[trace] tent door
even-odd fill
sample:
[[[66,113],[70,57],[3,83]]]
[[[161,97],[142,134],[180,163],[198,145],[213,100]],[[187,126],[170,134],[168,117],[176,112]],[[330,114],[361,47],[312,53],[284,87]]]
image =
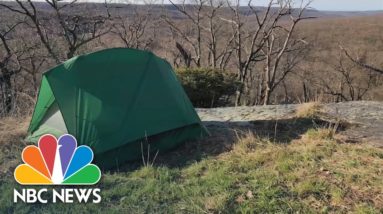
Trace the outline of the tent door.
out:
[[[56,102],[54,102],[48,110],[45,115],[40,124],[40,126],[44,125],[55,129],[64,133],[68,133],[63,117],[59,108]]]

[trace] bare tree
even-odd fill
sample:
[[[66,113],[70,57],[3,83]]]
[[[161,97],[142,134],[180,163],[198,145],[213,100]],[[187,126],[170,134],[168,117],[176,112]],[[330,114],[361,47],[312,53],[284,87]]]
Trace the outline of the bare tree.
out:
[[[66,1],[58,0],[45,0],[45,1],[53,11],[52,17],[48,20],[43,18],[42,11],[38,10],[36,3],[31,0],[24,1],[20,0],[15,0],[18,6],[18,8],[6,3],[0,3],[1,6],[11,11],[22,15],[28,18],[44,46],[52,58],[58,63],[66,59],[73,57],[76,52],[84,45],[108,33],[110,29],[104,29],[104,22],[109,18],[109,14],[102,16],[93,16],[73,15],[70,11],[73,7],[78,6],[77,0]],[[62,39],[65,43],[63,52],[63,56],[61,56],[57,46],[53,40]]]
[[[16,27],[20,24],[20,22],[13,25],[5,27],[0,30],[0,41],[1,41],[0,45],[1,49],[0,54],[0,87],[2,91],[2,95],[3,105],[6,113],[8,113],[12,110],[12,106],[14,95],[12,83],[12,78],[21,71],[21,67],[19,63],[19,58],[23,53],[23,52],[15,50],[12,48],[10,43],[12,42],[8,36],[14,32]]]
[[[241,5],[239,0],[232,2],[227,0],[225,5],[222,1],[204,0],[196,0],[195,4],[190,5],[183,2],[179,5],[171,2],[178,12],[184,15],[194,30],[190,32],[191,27],[184,28],[178,23],[166,16],[164,18],[176,35],[182,38],[181,42],[176,42],[176,46],[186,66],[190,66],[191,59],[197,67],[202,66],[201,58],[208,60],[208,66],[214,68],[225,69],[228,63],[233,59],[236,66],[237,77],[241,84],[237,91],[236,95],[235,104],[240,106],[242,95],[250,90],[249,78],[251,73],[256,71],[255,66],[262,61],[264,62],[264,75],[257,75],[263,78],[261,88],[262,104],[268,104],[270,95],[273,91],[292,70],[297,64],[299,57],[298,53],[306,42],[301,39],[291,39],[296,26],[300,21],[309,18],[302,15],[310,3],[310,1],[295,12],[289,0],[279,1],[270,0],[266,9],[260,9],[252,5],[252,0],[249,1],[247,11]],[[204,52],[202,48],[207,42],[207,57],[203,56]],[[289,19],[291,24],[287,26],[285,24]],[[190,52],[187,47],[192,47]],[[222,36],[225,30],[226,34]]]
[[[225,20],[232,25],[234,40],[234,49],[236,54],[235,59],[236,63],[238,80],[242,83],[242,87],[238,88],[236,95],[235,106],[240,105],[241,99],[243,92],[247,90],[247,86],[246,82],[249,76],[250,68],[250,64],[255,61],[259,60],[259,54],[263,46],[264,42],[264,35],[262,35],[262,31],[269,19],[270,12],[274,2],[270,1],[270,2],[262,17],[260,17],[259,13],[251,5],[251,0],[248,2],[248,6],[252,9],[256,19],[255,25],[253,22],[251,26],[245,26],[246,19],[241,15],[241,11],[240,1],[236,0],[234,4],[228,0],[227,3],[228,6],[232,12],[232,16],[230,20],[226,19]]]
[[[145,6],[149,8],[142,9],[132,5],[131,7],[135,7],[133,17],[123,16],[119,16],[113,17],[114,22],[113,27],[112,33],[118,36],[125,46],[129,48],[142,49],[149,49],[152,44],[154,43],[154,39],[156,36],[155,21],[151,15],[150,5]],[[152,31],[150,36],[147,35],[149,30],[153,30]]]
[[[21,63],[22,69],[24,71],[30,75],[33,92],[32,94],[33,96],[37,96],[39,84],[40,84],[38,77],[41,73],[43,66],[48,63],[48,57],[45,52],[41,50],[39,44],[34,44],[26,54],[19,59]],[[27,47],[26,43],[24,45]]]
[[[301,6],[298,10],[297,15],[294,15],[295,10],[290,1],[279,1],[279,10],[270,27],[265,29],[263,33],[265,36],[265,46],[260,50],[265,57],[264,64],[264,86],[262,89],[261,96],[262,104],[267,105],[270,101],[270,95],[274,90],[298,64],[302,59],[305,48],[308,43],[303,38],[294,38],[293,34],[298,23],[303,20],[312,18],[314,17],[304,17],[304,12],[311,2],[311,1],[305,3],[301,2]],[[278,20],[287,14],[289,19],[290,24],[279,24]],[[283,59],[286,61],[283,63]]]
[[[179,55],[181,55],[184,64],[188,69],[191,66],[192,58],[190,53],[186,50],[184,48],[180,43],[176,42],[176,47],[179,53]],[[177,64],[177,56],[174,61],[174,65],[175,64],[178,66],[176,67],[180,66]]]
[[[207,32],[208,54],[208,66],[214,69],[218,68],[221,70],[225,70],[230,59],[234,51],[233,45],[235,37],[233,34],[227,33],[228,29],[225,19],[222,18],[226,10],[224,1],[208,0],[204,13],[207,18],[207,24],[203,23],[203,30]]]
[[[334,81],[337,77],[326,78],[326,79],[322,77],[321,80],[326,94],[334,96],[336,98],[335,102],[346,101],[353,101],[362,100],[367,93],[372,87],[374,84],[374,80],[376,76],[371,70],[367,71],[367,76],[365,71],[360,72],[360,69],[357,69],[356,64],[350,60],[348,64],[341,52],[339,56],[338,62],[333,66],[333,70],[338,77],[337,78],[338,80]],[[345,57],[348,59],[348,56]],[[367,68],[363,68],[367,70]]]
[[[202,24],[203,14],[203,9],[205,4],[205,0],[194,0],[193,4],[186,4],[186,0],[183,0],[181,4],[176,4],[174,1],[170,0],[171,4],[191,22],[191,26],[194,32],[189,34],[190,29],[184,29],[177,23],[173,20],[166,14],[162,16],[162,19],[170,26],[171,30],[183,40],[182,42],[178,42],[177,48],[181,53],[184,59],[186,55],[190,55],[192,60],[198,68],[202,66],[201,60],[202,58],[202,34],[203,28]],[[193,54],[190,54],[188,50],[183,44],[190,46]]]
[[[179,13],[183,15],[185,19],[181,20],[175,20],[166,15],[162,16],[165,21],[169,26],[176,41],[176,48],[178,51],[178,55],[182,60],[186,67],[190,67],[192,61],[196,67],[205,66],[222,70],[226,69],[227,66],[234,51],[232,44],[234,43],[234,37],[231,33],[224,17],[227,10],[224,0],[195,0],[187,4],[185,0],[178,4],[177,4],[171,0],[172,5]]]
[[[217,34],[219,30],[222,26],[216,24],[217,14],[218,13],[220,8],[223,6],[223,2],[218,2],[218,4],[214,4],[216,3],[212,0],[209,0],[208,3],[209,9],[209,13],[207,14],[209,26],[207,30],[208,30],[210,36],[209,40],[208,50],[209,48],[209,63],[212,68],[216,68],[217,66],[217,57],[218,59],[217,52]]]
[[[35,28],[36,32],[49,53],[54,59],[58,64],[60,61],[58,55],[54,50],[50,41],[50,39],[49,35],[46,30],[43,26],[38,15],[38,12],[35,5],[31,0],[24,1],[18,0],[14,1],[18,4],[19,8],[16,8],[12,6],[5,3],[0,3],[0,7],[1,6],[8,9],[13,12],[23,15],[29,18]]]
[[[355,58],[351,56],[347,50],[343,47],[340,45],[339,47],[350,60],[359,66],[363,68],[365,68],[371,71],[376,72],[382,74],[383,74],[383,69],[375,68],[377,67],[368,64],[364,62],[364,60],[358,57]]]
[[[240,106],[242,94],[248,91],[248,80],[251,72],[256,70],[255,68],[256,62],[265,61],[264,74],[258,76],[265,79],[260,82],[264,85],[259,87],[262,93],[257,93],[262,96],[263,104],[268,104],[270,95],[272,91],[286,76],[296,64],[293,60],[289,62],[290,66],[286,67],[284,74],[280,75],[280,79],[276,79],[276,75],[281,61],[292,48],[291,41],[292,35],[298,22],[304,19],[303,13],[308,6],[310,2],[301,7],[296,16],[294,16],[291,2],[289,0],[283,1],[278,1],[270,0],[268,6],[264,9],[260,10],[253,5],[251,0],[248,2],[248,6],[255,20],[246,26],[248,17],[241,16],[241,10],[240,1],[236,0],[234,4],[228,1],[227,3],[233,14],[231,20],[226,20],[232,24],[233,32],[235,36],[235,48],[236,54],[235,59],[237,67],[238,80],[242,83],[243,87],[238,89],[235,104]],[[291,23],[288,27],[284,27],[280,20],[290,17]]]

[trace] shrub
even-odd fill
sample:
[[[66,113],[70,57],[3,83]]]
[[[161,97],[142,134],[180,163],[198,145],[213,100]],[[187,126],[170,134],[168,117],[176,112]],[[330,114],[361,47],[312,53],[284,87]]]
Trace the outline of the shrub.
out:
[[[221,70],[206,68],[187,68],[183,69],[178,69],[176,72],[180,81],[184,88],[189,98],[195,107],[210,108],[208,107],[226,106],[230,101],[230,99],[240,85],[240,83],[236,80],[235,75]]]

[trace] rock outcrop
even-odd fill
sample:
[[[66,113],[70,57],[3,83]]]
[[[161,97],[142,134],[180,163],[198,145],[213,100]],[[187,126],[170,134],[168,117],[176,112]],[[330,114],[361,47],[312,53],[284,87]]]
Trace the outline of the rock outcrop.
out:
[[[239,129],[244,130],[248,129],[258,133],[266,130],[267,136],[279,135],[279,131],[300,133],[292,123],[296,124],[298,120],[296,112],[300,105],[298,104],[291,104],[287,105],[276,105],[264,106],[242,107],[231,107],[207,109],[196,109],[203,122],[209,129],[219,130],[223,133],[228,130],[232,130]],[[339,122],[340,128],[335,137],[338,141],[346,143],[366,143],[378,147],[383,147],[383,102],[361,101],[351,102],[322,104],[317,115],[317,119],[335,124]],[[313,120],[314,126],[321,126],[319,122]],[[299,128],[305,125],[304,121],[299,121]]]

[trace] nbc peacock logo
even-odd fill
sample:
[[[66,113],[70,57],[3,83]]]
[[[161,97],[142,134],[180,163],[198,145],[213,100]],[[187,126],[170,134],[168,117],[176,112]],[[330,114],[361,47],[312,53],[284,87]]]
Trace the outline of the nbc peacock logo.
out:
[[[41,137],[38,142],[38,147],[34,145],[27,146],[22,153],[22,159],[24,163],[20,165],[15,169],[14,176],[17,182],[23,185],[92,185],[99,182],[101,175],[101,171],[97,166],[91,163],[94,156],[92,151],[88,146],[82,145],[77,147],[77,141],[72,135],[66,134],[61,136],[58,140],[52,135],[47,134]]]

